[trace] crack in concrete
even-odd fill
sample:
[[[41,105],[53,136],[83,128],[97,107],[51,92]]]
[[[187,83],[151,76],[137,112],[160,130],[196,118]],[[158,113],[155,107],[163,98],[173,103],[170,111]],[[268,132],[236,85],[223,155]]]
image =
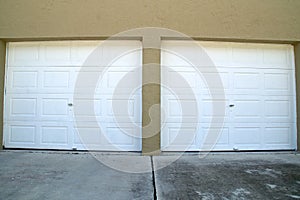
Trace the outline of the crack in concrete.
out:
[[[156,200],[157,200],[157,192],[156,187],[155,174],[154,169],[153,156],[150,156],[151,162],[152,173],[152,177],[153,191],[153,199]]]

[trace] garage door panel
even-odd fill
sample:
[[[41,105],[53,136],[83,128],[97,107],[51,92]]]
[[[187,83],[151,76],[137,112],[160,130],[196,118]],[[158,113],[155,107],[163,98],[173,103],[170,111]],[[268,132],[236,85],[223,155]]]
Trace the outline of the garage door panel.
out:
[[[181,98],[180,101],[174,96],[169,96],[171,97],[166,97],[165,101],[164,99],[164,104],[168,106],[163,107],[164,113],[167,120],[167,121],[172,122],[178,122],[180,123],[184,121],[192,122],[196,122],[199,114],[197,111],[198,109],[197,101],[195,99],[186,97],[185,99]]]
[[[213,43],[209,42],[200,42],[199,44],[204,50],[216,66],[227,66],[231,64],[231,60],[228,60],[229,57],[231,57],[232,51],[230,46],[224,43],[224,45],[223,46],[217,45]]]
[[[265,121],[268,122],[295,122],[295,116],[294,105],[292,101],[290,99],[286,98],[276,98],[270,99],[265,99],[264,105],[265,111]]]
[[[82,131],[82,135],[87,135],[87,143],[94,150],[114,150],[123,151],[140,150],[140,143],[141,103],[141,89],[137,87],[141,81],[140,70],[134,70],[141,66],[141,41],[113,41],[99,47],[100,41],[53,41],[51,42],[14,42],[8,44],[8,58],[6,74],[5,111],[4,123],[5,141],[5,147],[16,148],[73,149],[87,149],[78,138],[78,130]],[[137,134],[138,138],[133,139],[122,133],[115,118],[117,114],[119,121],[136,125],[132,130],[127,123],[125,129]],[[127,73],[129,81],[121,85],[122,89],[118,94],[114,94],[117,84]],[[115,60],[109,68],[107,59],[112,59],[120,54],[124,53],[119,60]],[[104,132],[113,132],[110,136],[111,143],[105,142]],[[116,110],[113,114],[111,104],[113,98],[116,103]],[[124,101],[129,98],[128,110],[124,108]],[[104,131],[96,131],[98,126],[102,127]],[[95,93],[91,94],[91,90],[96,88]],[[83,126],[76,130],[75,126]],[[76,80],[79,75],[80,81]],[[85,66],[81,69],[83,62]],[[76,93],[74,95],[76,85]]]
[[[203,79],[204,80],[200,83],[204,82],[203,86],[202,83],[200,86],[201,90],[203,88],[209,88],[213,90],[218,89],[223,89],[228,90],[230,86],[229,76],[229,72],[221,72],[217,73],[213,72],[204,72],[202,73]],[[218,79],[216,78],[220,78],[222,82],[222,85],[218,84],[218,82],[214,80]],[[210,84],[208,86],[207,82],[208,80]],[[197,82],[199,82],[198,80]]]
[[[135,126],[128,124],[120,124],[117,128],[113,123],[109,124],[99,124],[99,126],[95,126],[95,124],[83,127],[77,127],[76,130],[74,143],[74,147],[78,149],[90,149],[97,150],[118,151],[122,151],[126,150],[133,151],[141,151],[140,137],[141,133],[139,128]]]
[[[175,93],[179,95],[179,94],[184,95],[190,95],[192,91],[195,93],[197,93],[201,83],[204,85],[203,79],[196,73],[195,74],[195,69],[192,67],[183,67],[179,66],[181,67],[163,68],[162,69],[162,76],[166,77],[166,79],[163,79],[161,83],[164,91],[165,92],[169,94]],[[199,80],[201,81],[196,81]]]
[[[188,150],[191,151],[196,150],[200,147],[197,147],[197,136],[195,126],[192,124],[185,124],[181,127],[178,123],[169,123],[164,125],[166,126],[162,128],[164,133],[165,133],[162,137],[162,150],[165,151],[184,151]]]
[[[273,70],[273,72],[267,71],[264,74],[264,82],[265,94],[268,95],[285,95],[283,96],[291,95],[291,93],[293,93],[295,86],[294,87],[293,77],[294,71],[290,70],[282,71],[281,72],[279,71]]]
[[[90,145],[96,146],[100,146],[104,144],[103,140],[103,136],[101,133],[101,129],[98,127],[76,127],[74,134],[74,141],[73,148],[82,149],[82,148],[87,149],[89,149]]]
[[[83,98],[79,99],[73,99],[73,105],[76,115],[76,119],[79,121],[89,121],[95,117],[104,117],[104,113],[103,109],[105,107],[102,105],[104,100],[100,97],[99,96],[92,99]],[[100,120],[103,121],[103,120],[104,119]]]
[[[7,95],[5,101],[5,111],[6,115],[4,116],[5,120],[32,120],[36,120],[39,114],[38,108],[39,104],[39,100],[36,96],[24,95]]]
[[[44,52],[45,60],[48,64],[49,65],[67,65],[71,63],[71,46],[69,43],[61,42],[58,46],[58,43],[54,44],[52,43],[48,43],[44,45],[40,48],[43,48]]]
[[[10,109],[10,116],[12,116],[19,117],[17,116],[26,117],[36,117],[37,113],[37,98],[25,98],[27,97],[22,98],[18,97],[20,98],[11,98],[9,103]]]
[[[62,122],[58,123],[37,121],[38,122],[28,121],[13,121],[9,122],[6,122],[4,130],[8,133],[5,138],[5,142],[4,144],[6,148],[32,148],[47,149],[51,148],[55,143],[56,148],[63,149],[70,149],[70,146],[72,137],[71,132],[72,134],[72,124],[67,122]]]
[[[270,145],[275,144],[283,145],[290,145],[291,143],[291,138],[289,133],[291,132],[290,127],[291,126],[282,126],[278,125],[274,127],[266,127],[265,129],[264,140],[267,146]]]
[[[204,96],[200,102],[199,104],[200,110],[200,116],[199,114],[200,119],[199,122],[202,123],[210,123],[214,117],[215,119],[219,118],[219,119],[223,118],[226,123],[229,119],[229,108],[230,100],[228,99],[218,99],[216,96],[216,99],[212,99],[212,97],[210,96]]]
[[[69,108],[68,104],[70,101],[68,97],[66,98],[53,98],[55,97],[49,98],[49,97],[47,98],[42,98],[41,107],[42,112],[41,113],[41,117],[44,118],[63,118],[61,117],[68,119],[69,117]]]
[[[38,81],[37,76],[38,78],[38,72],[36,71],[14,71],[12,75],[13,76],[12,78],[11,87],[14,88],[37,88],[38,84],[37,85]]]
[[[101,41],[79,41],[81,42],[76,41],[72,41],[71,52],[71,56],[72,64],[76,66],[80,66],[84,64],[85,62],[85,65],[95,66],[99,66],[99,63],[101,63],[101,60],[103,49],[98,46],[101,44]],[[88,61],[87,59],[88,57]]]
[[[239,63],[240,65],[247,66],[250,64],[248,63],[256,63],[258,64],[262,62],[262,53],[261,49],[258,48],[257,45],[247,44],[241,45],[237,44],[232,46],[232,61],[235,63]]]
[[[286,149],[290,146],[296,146],[296,141],[292,139],[294,138],[296,134],[296,128],[295,124],[291,123],[267,123],[265,127],[264,134],[264,140],[266,148],[271,149],[275,147],[273,146],[276,146],[282,149]]]
[[[257,149],[261,149],[261,145],[262,137],[261,135],[262,131],[261,124],[257,124],[245,123],[244,124],[240,123],[238,125],[234,126],[233,131],[232,138],[233,136],[233,148],[235,148],[241,150],[245,149],[245,150],[253,148]]]
[[[7,71],[7,75],[12,78],[7,79],[6,87],[7,93],[12,93],[16,94],[25,93],[36,94],[41,93],[39,94],[46,93],[56,93],[54,94],[61,93],[65,94],[68,93],[72,93],[74,90],[74,85],[72,81],[71,76],[73,76],[73,72],[70,68],[58,67],[51,67],[47,68],[43,67],[29,67],[23,69],[19,67],[10,67]]]
[[[263,49],[263,58],[264,64],[269,65],[273,67],[278,67],[289,66],[291,65],[290,61],[291,57],[290,50],[291,50],[291,46],[283,45],[266,45]]]
[[[25,67],[24,63],[26,63],[26,61],[30,61],[30,63],[34,64],[38,64],[40,57],[40,47],[38,46],[32,46],[32,44],[30,43],[23,43],[18,45],[14,45],[10,43],[9,46],[10,50],[11,49],[8,55],[9,56],[8,63],[11,66],[20,66]]]
[[[200,134],[202,137],[202,142],[200,148],[207,149],[212,147],[213,146],[214,146],[214,150],[220,150],[229,149],[231,148],[230,139],[230,124],[226,123],[224,123],[223,127],[219,127],[221,126],[217,124],[201,123],[201,126],[200,133],[197,134]],[[211,141],[207,139],[206,139],[210,131],[216,132],[218,137]]]
[[[119,67],[121,66],[115,67],[111,67],[107,70],[101,71],[101,78],[99,75],[99,82],[97,83],[96,94],[115,94],[113,93],[122,94],[130,94],[134,91],[138,90],[139,84],[141,81],[141,76],[140,78],[141,70],[141,66],[137,65],[132,65],[134,66],[126,67]],[[118,88],[116,91],[116,87]]]
[[[239,95],[240,96],[235,96],[235,98],[232,103],[233,103],[234,107],[230,107],[231,117],[232,117],[232,121],[239,122],[247,122],[251,123],[258,122],[262,122],[263,120],[263,115],[261,111],[263,110],[263,101],[258,99],[257,100],[257,96]]]
[[[102,46],[103,48],[103,57],[104,63],[110,63],[110,66],[132,66],[139,65],[141,62],[141,42],[139,41],[123,41],[122,43],[115,41],[105,41]]]
[[[33,125],[23,124],[24,125],[17,124],[19,125],[14,124],[16,125],[8,125],[8,139],[9,143],[13,144],[14,143],[19,145],[30,144],[34,144],[36,140],[36,137],[37,127]]]
[[[42,126],[41,129],[41,144],[48,144],[52,145],[53,144],[68,145],[69,126],[59,126],[55,127],[47,126]]]
[[[224,42],[220,43],[212,42],[198,42],[205,50],[216,66],[222,67],[226,67],[231,66],[231,67],[252,68],[266,69],[268,68],[293,69],[293,54],[291,53],[293,48],[292,45],[260,44],[230,43]]]
[[[191,79],[196,86],[194,90],[195,91],[199,113],[198,118],[201,129],[197,132],[198,140],[197,147],[199,150],[204,141],[204,135],[208,133],[209,125],[213,119],[224,119],[224,125],[223,130],[213,150],[231,150],[235,149],[246,150],[292,149],[296,148],[295,139],[296,141],[295,130],[296,119],[295,108],[295,89],[293,51],[293,47],[289,45],[259,44],[253,44],[221,42],[199,42],[208,54],[214,63],[222,79],[223,87],[215,82],[215,86],[212,84],[209,91],[203,77],[186,77],[186,79]],[[166,107],[168,109],[167,116],[172,112],[180,120],[180,101],[186,99],[178,95],[177,99],[177,103],[170,104],[168,100],[173,98],[170,92],[162,88],[162,108]],[[201,56],[194,53],[197,52],[189,42],[166,41],[163,45],[167,50],[169,46],[173,51],[178,52],[186,51],[185,53],[193,54],[189,57]],[[177,69],[178,73],[183,74],[189,66],[180,66],[180,56],[176,59],[166,53],[162,53],[162,60],[172,68]],[[208,78],[216,76],[215,72],[207,66],[202,66],[200,70],[203,76]],[[183,127],[189,120],[184,123],[171,117],[166,117],[166,127],[171,123],[182,123]],[[167,82],[172,80],[168,77],[168,71],[162,75],[162,82]],[[224,110],[225,104],[225,114],[213,114],[213,105],[216,110]],[[162,139],[171,132],[165,127],[162,131]],[[182,150],[181,146],[176,147],[172,146],[172,151]],[[225,92],[225,97],[218,98],[222,92]],[[213,96],[216,101],[213,104]],[[166,149],[169,144],[165,144]],[[178,88],[182,85],[178,84]]]
[[[234,89],[251,90],[251,89],[260,92],[260,85],[262,85],[261,82],[261,77],[259,73],[255,72],[249,72],[241,71],[239,72],[235,72],[233,77],[234,81]]]
[[[68,88],[69,86],[70,72],[68,71],[44,71],[43,73],[44,78],[43,79],[43,87],[49,88]]]

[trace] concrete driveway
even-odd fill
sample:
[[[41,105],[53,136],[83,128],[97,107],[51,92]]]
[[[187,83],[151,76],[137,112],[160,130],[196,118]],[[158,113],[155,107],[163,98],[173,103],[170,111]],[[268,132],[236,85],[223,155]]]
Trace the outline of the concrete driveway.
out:
[[[134,153],[130,154],[86,153],[42,151],[1,151],[0,156],[0,199],[6,200],[31,199],[70,199],[74,200],[81,199],[207,199],[300,199],[300,155],[289,152],[281,153],[227,153],[211,154],[201,159],[198,154],[185,154],[178,159],[178,154],[167,154],[152,157],[139,155]],[[129,173],[125,170],[142,173]]]

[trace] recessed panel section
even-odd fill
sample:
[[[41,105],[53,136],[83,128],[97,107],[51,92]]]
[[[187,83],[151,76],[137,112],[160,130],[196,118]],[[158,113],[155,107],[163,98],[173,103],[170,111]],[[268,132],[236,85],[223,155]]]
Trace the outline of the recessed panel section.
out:
[[[77,116],[101,116],[102,112],[100,111],[102,110],[101,105],[101,100],[97,99],[82,99],[78,100],[75,100],[74,105],[74,111]]]
[[[205,88],[206,87],[210,89],[229,89],[229,77],[228,73],[211,73],[206,72],[202,73],[205,84]]]
[[[11,126],[10,127],[10,142],[17,143],[29,143],[33,144],[35,142],[35,138],[36,128],[35,126],[21,126],[23,125],[17,126],[13,125]]]
[[[136,73],[138,72],[129,72],[115,71],[111,71],[106,74],[108,83],[107,84],[108,88],[117,88],[115,87],[122,88],[132,88],[132,89],[138,86],[138,80],[139,74]]]
[[[50,127],[44,126],[43,128],[42,126],[41,141],[42,143],[47,144],[67,144],[68,142],[68,127]]]
[[[29,45],[19,43],[18,46],[13,47],[14,56],[14,60],[17,61],[35,61],[39,59],[39,45],[33,46],[31,44],[27,44]],[[24,63],[25,65],[27,64],[25,63]]]
[[[49,44],[45,46],[45,55],[46,61],[51,61],[49,62],[53,63],[56,61],[69,61],[70,59],[71,54],[70,53],[70,46],[67,44],[61,44],[57,43],[59,44]],[[59,64],[58,62],[57,64]]]
[[[228,65],[231,61],[231,49],[226,44],[222,45],[215,44],[211,42],[206,42],[202,43],[201,41],[201,44],[206,52],[208,56],[213,62],[215,65],[220,66]]]
[[[177,54],[176,52],[172,52],[172,46],[171,49],[168,45],[168,52],[167,50],[163,50],[164,48],[162,45],[162,67],[165,66],[169,67],[182,66],[192,66],[192,64],[185,58],[181,55]]]
[[[201,130],[203,130],[204,141],[203,139],[203,145],[227,145],[229,144],[229,128],[227,127],[217,127],[214,126],[210,127],[205,127]],[[217,137],[215,137],[209,136],[210,133]],[[210,146],[212,147],[214,146]]]
[[[106,137],[107,141],[112,145],[133,145],[134,141],[134,136],[138,135],[137,134],[135,131],[135,129],[128,127],[107,127],[106,130],[105,134],[104,132],[104,137]],[[117,149],[117,146],[116,147]]]
[[[167,73],[166,75],[168,78],[167,82],[165,84],[170,87],[172,87],[169,89],[178,88],[188,88],[186,89],[195,88],[196,86],[196,76],[195,72],[177,71],[168,71],[165,73]]]
[[[271,48],[272,47],[268,48],[269,47],[264,48],[263,52],[264,58],[264,63],[268,64],[272,64],[275,66],[280,66],[282,67],[287,66],[288,63],[287,58],[287,48],[285,47],[274,47],[274,46]]]
[[[195,128],[189,127],[169,127],[168,130],[168,146],[166,147],[175,145],[183,146],[187,148],[191,145],[195,145],[196,135],[197,135],[196,130]]]
[[[36,106],[37,100],[35,99],[21,99],[17,98],[19,99],[11,99],[10,105],[11,107],[11,115],[14,116],[35,116],[37,112],[36,110],[37,108],[37,104]]]
[[[174,99],[169,99],[168,102],[168,107],[169,113],[171,117],[183,117],[181,118],[188,117],[197,117],[198,113],[197,111],[198,111],[197,103],[195,100],[183,99],[178,100]]]
[[[243,127],[235,127],[233,136],[234,138],[234,143],[237,144],[249,146],[255,146],[260,144],[262,138],[261,137],[261,131],[260,127],[256,127],[250,126],[249,127],[245,126]]]
[[[258,100],[248,100],[244,99],[246,100],[235,100],[234,106],[233,108],[235,112],[235,116],[238,117],[246,118],[250,117],[251,118],[256,117],[260,117],[262,109],[261,104],[262,103]]]
[[[118,118],[119,117],[125,117],[123,116],[133,117],[134,115],[134,107],[135,109],[134,100],[132,99],[114,99],[112,100],[110,99],[109,98],[107,107],[108,111],[108,115],[112,117]]]
[[[44,73],[44,87],[64,88],[67,88],[69,85],[69,72],[65,71],[65,72],[46,71]]]
[[[258,49],[256,47],[248,45],[242,45],[239,47],[233,47],[232,50],[232,55],[233,61],[237,63],[246,65],[247,66],[251,65],[254,67],[255,64],[258,63],[259,55]]]
[[[265,74],[265,89],[270,90],[288,90],[289,88],[289,75],[285,73],[269,73]]]
[[[239,89],[258,89],[260,86],[260,77],[258,73],[252,73],[239,72],[235,73],[234,74],[234,78],[233,76],[234,82],[234,88]]]
[[[289,108],[290,110],[290,105],[289,101],[281,100],[268,100],[266,101],[265,102],[265,115],[268,117],[287,117],[290,115]]]
[[[42,102],[42,114],[45,115],[60,116],[64,116],[68,115],[68,99],[43,99]]]
[[[101,145],[102,143],[102,135],[101,130],[100,128],[86,127],[77,127],[76,129],[74,143],[80,145],[87,145],[87,147],[89,147],[88,145]]]
[[[103,49],[103,59],[105,66],[135,66],[141,64],[141,42],[135,41],[106,41],[101,45]]]
[[[290,144],[291,132],[290,127],[276,127],[276,125],[273,127],[266,127],[265,129],[264,138],[264,142],[267,144],[274,144],[285,145]]]
[[[12,87],[15,88],[35,88],[37,87],[38,73],[35,71],[13,71],[12,74]]]
[[[223,100],[215,99],[217,100],[209,99],[203,99],[201,103],[200,115],[206,117],[210,117],[214,116],[217,117],[224,116],[228,113],[226,113],[226,108],[228,105],[227,100]]]

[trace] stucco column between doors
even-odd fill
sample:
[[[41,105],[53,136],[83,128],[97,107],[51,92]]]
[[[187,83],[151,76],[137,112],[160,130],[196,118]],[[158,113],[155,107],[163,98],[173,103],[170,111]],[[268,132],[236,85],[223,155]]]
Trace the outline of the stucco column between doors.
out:
[[[295,66],[296,84],[296,97],[297,115],[296,119],[297,121],[297,149],[299,152],[300,148],[300,43],[297,43],[295,46]]]
[[[156,155],[160,153],[160,122],[161,118],[160,95],[160,48],[145,48],[147,42],[150,42],[151,38],[143,38],[143,53],[142,82],[143,83],[142,90],[142,155]],[[160,43],[160,39],[156,41]]]

